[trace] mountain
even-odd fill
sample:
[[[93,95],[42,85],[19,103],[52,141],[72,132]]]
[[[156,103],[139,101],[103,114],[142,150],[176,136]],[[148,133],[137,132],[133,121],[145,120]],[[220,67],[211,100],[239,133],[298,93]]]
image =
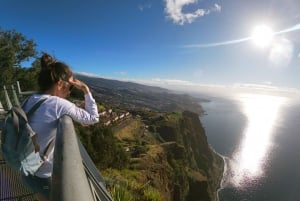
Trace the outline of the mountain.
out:
[[[203,111],[199,103],[201,99],[192,97],[192,96],[185,94],[179,94],[173,91],[159,87],[148,86],[131,82],[125,82],[116,80],[112,80],[96,77],[87,76],[80,74],[74,75],[79,79],[87,83],[90,87],[93,92],[94,97],[99,101],[105,105],[109,107],[119,107],[124,108],[128,110],[137,109],[160,111],[172,112],[177,111],[193,111],[199,114]]]

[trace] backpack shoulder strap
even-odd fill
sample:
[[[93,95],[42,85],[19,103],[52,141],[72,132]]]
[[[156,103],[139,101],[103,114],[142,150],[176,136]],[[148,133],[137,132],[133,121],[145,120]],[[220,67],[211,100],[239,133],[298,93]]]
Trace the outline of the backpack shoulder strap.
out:
[[[55,141],[56,140],[52,139],[46,148],[43,154],[42,158],[44,161],[47,160],[48,157],[52,149],[55,145]]]
[[[18,134],[20,130],[19,123],[20,120],[19,120],[18,116],[21,116],[27,124],[28,120],[27,117],[24,111],[19,107],[12,107],[11,109],[11,113],[12,121],[14,128]]]
[[[38,101],[38,102],[33,105],[31,109],[27,112],[24,119],[28,122],[28,120],[32,115],[39,107],[47,98],[45,98]],[[32,141],[34,145],[36,150],[40,149],[39,148],[39,146],[36,138],[35,133],[28,124],[27,125],[29,130],[30,129],[32,131],[31,134],[30,136]],[[22,106],[23,107],[25,106],[28,101],[28,99],[26,99]],[[24,111],[20,109],[22,111],[23,111],[24,114]],[[23,114],[22,115],[24,118]]]
[[[50,153],[55,144],[55,140],[53,140],[55,139],[51,140],[49,144],[47,146],[42,156],[42,159],[45,160],[49,157],[48,156]],[[29,119],[30,117],[38,108],[47,98],[46,98],[39,100],[27,113],[27,118]],[[39,146],[38,145],[35,138],[32,138],[33,142],[35,146]],[[26,102],[23,104],[25,105],[27,101],[26,99]]]
[[[12,109],[11,109],[14,113],[15,114],[20,116],[27,122],[28,122],[28,118],[27,118],[26,114],[23,109],[17,106],[16,107],[12,107]]]
[[[26,113],[27,115],[27,119],[29,119],[32,115],[39,107],[47,98],[45,98],[40,100],[36,103],[35,103],[33,107]],[[26,104],[28,99],[27,99],[24,104],[25,105]]]
[[[37,103],[34,104],[34,105],[26,114],[23,109],[22,109],[28,101],[28,99],[27,98],[22,106],[22,108],[18,107],[14,107],[11,109],[13,113],[12,112],[13,118],[13,122],[16,127],[19,123],[18,118],[17,120],[16,114],[17,114],[23,118],[27,123],[30,117],[38,108],[46,99],[47,98],[39,100]],[[17,130],[19,130],[18,128]]]

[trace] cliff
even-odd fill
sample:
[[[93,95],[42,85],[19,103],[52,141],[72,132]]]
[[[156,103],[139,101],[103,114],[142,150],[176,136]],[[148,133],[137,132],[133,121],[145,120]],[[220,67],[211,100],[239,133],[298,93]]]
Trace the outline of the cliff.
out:
[[[115,135],[122,143],[125,148],[130,149],[131,157],[131,161],[128,170],[117,171],[108,169],[104,171],[106,176],[119,185],[126,183],[126,191],[135,194],[136,200],[153,200],[176,201],[213,201],[217,200],[217,190],[221,181],[223,172],[223,159],[218,155],[212,151],[208,144],[204,130],[199,119],[198,114],[186,111],[181,113],[153,113],[138,112],[139,119],[132,119],[119,128],[115,129]],[[152,192],[159,192],[155,199],[145,198],[141,188],[144,186],[151,187]],[[134,186],[133,183],[139,187]]]

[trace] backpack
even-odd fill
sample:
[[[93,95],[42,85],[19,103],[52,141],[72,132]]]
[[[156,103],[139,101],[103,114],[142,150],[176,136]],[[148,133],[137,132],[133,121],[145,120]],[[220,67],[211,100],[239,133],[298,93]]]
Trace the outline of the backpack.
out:
[[[26,176],[30,175],[34,175],[36,171],[40,168],[51,149],[54,145],[54,140],[50,142],[42,158],[40,155],[37,140],[37,135],[30,126],[28,122],[29,119],[36,110],[46,99],[42,99],[35,104],[29,111],[27,114],[26,114],[21,106],[13,106],[8,112],[5,119],[3,130],[1,136],[1,147],[3,156],[8,165],[13,169],[20,172]],[[27,104],[27,99],[23,105]]]

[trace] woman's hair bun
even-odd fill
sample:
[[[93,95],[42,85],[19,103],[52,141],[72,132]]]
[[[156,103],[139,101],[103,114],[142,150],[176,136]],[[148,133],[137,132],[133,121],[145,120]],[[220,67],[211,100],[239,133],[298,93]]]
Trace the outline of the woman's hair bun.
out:
[[[51,56],[47,53],[43,52],[43,54],[41,58],[41,65],[42,69],[46,70],[47,69],[51,68],[51,65],[55,63],[56,61],[56,59]]]

